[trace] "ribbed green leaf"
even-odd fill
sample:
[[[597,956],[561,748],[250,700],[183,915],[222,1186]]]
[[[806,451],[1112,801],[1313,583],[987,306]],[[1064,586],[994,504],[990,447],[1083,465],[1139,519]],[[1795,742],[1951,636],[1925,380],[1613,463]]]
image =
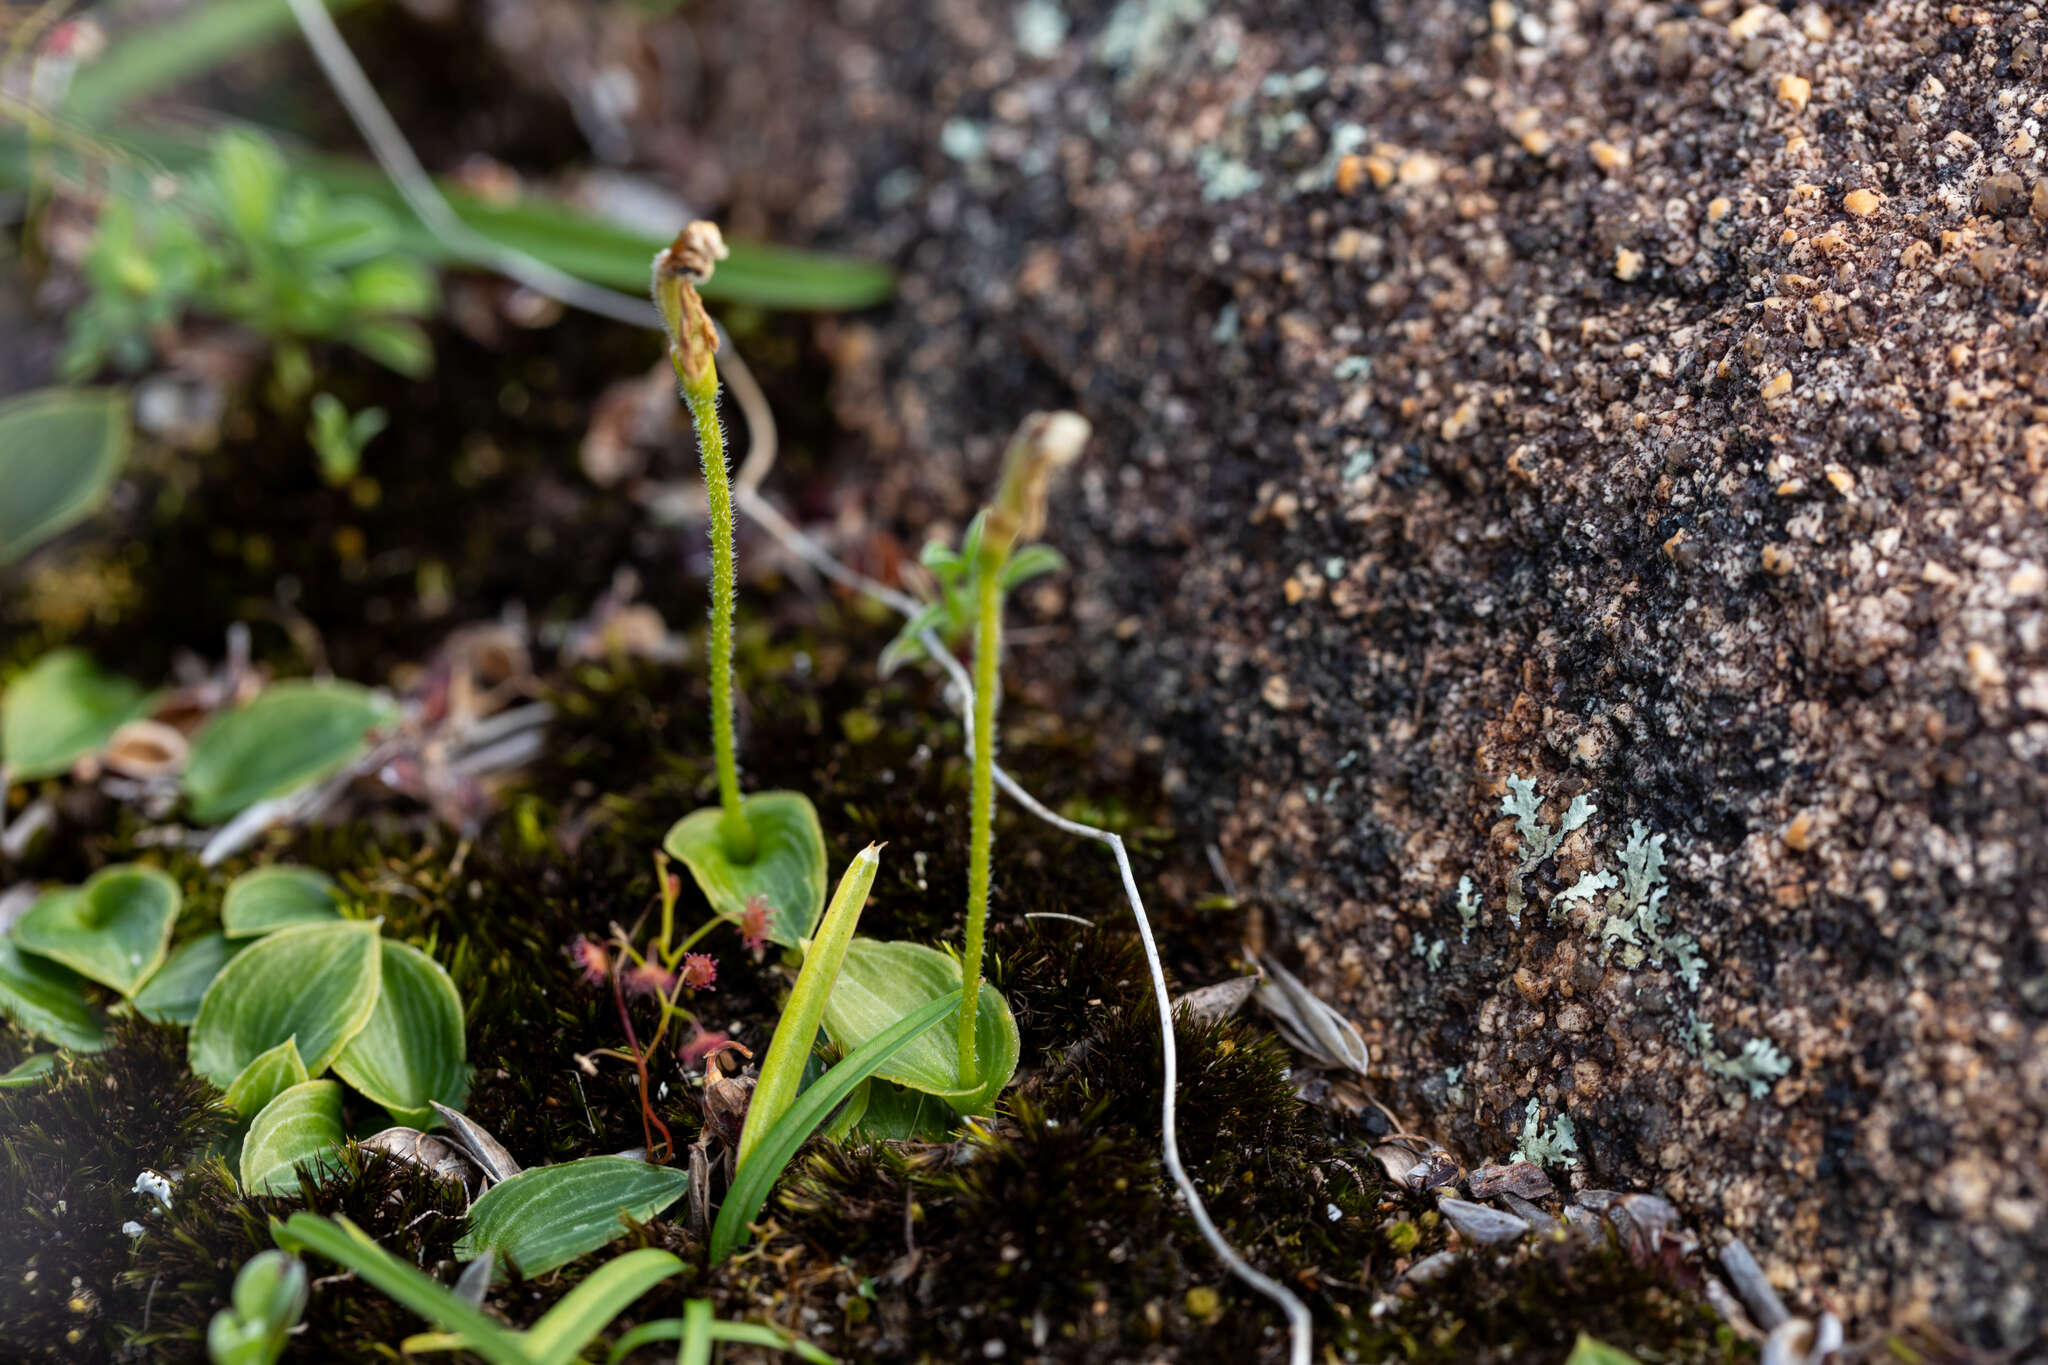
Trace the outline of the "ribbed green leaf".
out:
[[[332,880],[317,869],[279,864],[252,869],[235,878],[226,891],[222,911],[223,928],[227,937],[237,939],[255,937],[296,924],[334,921],[338,916],[339,893]]]
[[[220,971],[243,945],[230,943],[223,934],[215,930],[189,941],[175,949],[167,960],[146,980],[132,999],[137,1013],[154,1021],[189,1025],[195,1020],[202,997]]]
[[[226,1089],[224,1103],[245,1119],[253,1119],[282,1093],[311,1079],[293,1039],[288,1039],[251,1061]]]
[[[58,889],[45,893],[14,927],[14,939],[22,949],[58,962],[129,997],[166,959],[170,934],[183,899],[176,881],[154,868],[124,864],[104,869],[79,887]]]
[[[333,680],[276,683],[243,707],[214,716],[194,741],[183,779],[193,819],[205,824],[223,820],[264,799],[282,794],[337,771],[362,752],[366,733],[397,718],[393,704],[357,684]]]
[[[825,845],[817,812],[807,797],[793,791],[768,791],[743,797],[743,809],[757,842],[757,854],[750,863],[735,863],[728,857],[719,828],[722,813],[717,807],[695,811],[675,823],[664,839],[664,850],[687,867],[715,911],[736,922],[745,915],[749,901],[759,895],[769,907],[766,929],[769,940],[785,947],[797,947],[812,934],[824,906],[827,886]]]
[[[95,512],[126,459],[130,442],[127,395],[114,389],[48,388],[0,402],[0,566],[12,562]]]
[[[143,712],[148,702],[142,689],[127,679],[100,671],[88,656],[78,650],[60,649],[44,655],[15,678],[0,696],[0,761],[7,765],[13,780],[33,780],[67,771],[76,760],[101,749],[120,726]]]
[[[100,1051],[106,1044],[102,1023],[85,999],[83,979],[66,968],[42,958],[21,953],[12,937],[0,934],[0,1012],[27,1031],[76,1051]]]
[[[338,1149],[343,1139],[341,1086],[331,1080],[312,1080],[284,1089],[256,1116],[243,1143],[239,1174],[245,1191],[252,1194],[296,1192],[298,1185],[297,1167],[309,1164],[322,1168],[338,1161]]]
[[[403,943],[383,941],[379,997],[367,1021],[336,1057],[332,1069],[353,1088],[387,1109],[401,1123],[424,1128],[434,1123],[434,1101],[460,1108],[468,1080],[462,1006],[454,984],[445,971],[424,952]]]
[[[489,1189],[470,1209],[470,1226],[457,1247],[457,1255],[470,1258],[491,1247],[507,1258],[528,1278],[541,1276],[625,1234],[622,1214],[644,1222],[663,1211],[688,1192],[689,1178],[685,1171],[620,1157],[600,1156],[527,1170]]]
[[[838,981],[826,1003],[823,1022],[827,1033],[842,1050],[851,1051],[927,1001],[959,997],[962,992],[962,965],[947,953],[914,943],[856,939],[848,950]],[[961,1114],[985,1113],[1016,1070],[1021,1047],[1018,1029],[1001,994],[984,980],[978,996],[976,1047],[980,1080],[976,1086],[961,1086],[956,1037],[927,1032],[877,1069],[878,1077],[940,1098]]]
[[[228,963],[206,992],[193,1026],[189,1047],[192,1070],[225,1089],[250,1062],[288,1039],[293,1039],[310,1075],[320,1075],[369,1018],[379,992],[382,962],[375,922],[342,921],[283,929],[258,940]]]

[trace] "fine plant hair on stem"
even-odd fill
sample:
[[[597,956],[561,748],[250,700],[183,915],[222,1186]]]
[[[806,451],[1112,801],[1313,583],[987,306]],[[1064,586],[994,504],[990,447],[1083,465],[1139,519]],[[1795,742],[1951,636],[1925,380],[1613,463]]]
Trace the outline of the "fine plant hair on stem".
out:
[[[962,1086],[975,1086],[979,1079],[976,1055],[978,1007],[990,886],[993,828],[993,765],[996,705],[999,682],[1002,601],[999,567],[985,562],[979,578],[972,723],[973,745],[968,911],[964,934],[963,983],[958,1029],[959,1076]]]
[[[653,271],[654,302],[668,336],[670,360],[696,432],[707,493],[713,566],[711,604],[709,677],[714,748],[722,817],[720,830],[728,856],[739,862],[751,861],[756,845],[740,802],[733,714],[733,622],[736,585],[734,516],[722,425],[718,412],[717,336],[694,285],[707,279],[726,249],[716,225],[701,221],[688,224],[671,245],[656,256]]]
[[[291,0],[294,14],[327,75],[383,168],[418,213],[420,203],[438,205],[439,213],[421,221],[452,250],[475,258],[556,301],[651,329],[660,322],[654,309],[640,300],[566,276],[570,289],[551,285],[545,265],[521,253],[486,242],[491,252],[475,254],[475,235],[456,220],[316,0]],[[1290,1327],[1290,1365],[1312,1365],[1312,1318],[1306,1305],[1286,1286],[1253,1268],[1218,1231],[1180,1158],[1174,1120],[1177,1061],[1170,997],[1150,922],[1121,838],[1116,832],[1065,819],[1046,808],[992,762],[993,783],[1032,815],[1071,835],[1106,845],[1116,860],[1152,978],[1161,1034],[1162,1078],[1162,1158],[1201,1235],[1232,1275],[1279,1306]],[[750,375],[743,390],[738,354],[728,348],[726,372],[749,429],[750,452],[733,491],[737,508],[823,576],[886,605],[908,619],[920,610],[922,603],[843,564],[781,514],[757,490],[772,468],[775,440],[772,413]],[[926,630],[921,642],[952,678],[970,727],[974,691],[965,670],[932,631]],[[460,230],[452,237],[442,225],[453,220]]]

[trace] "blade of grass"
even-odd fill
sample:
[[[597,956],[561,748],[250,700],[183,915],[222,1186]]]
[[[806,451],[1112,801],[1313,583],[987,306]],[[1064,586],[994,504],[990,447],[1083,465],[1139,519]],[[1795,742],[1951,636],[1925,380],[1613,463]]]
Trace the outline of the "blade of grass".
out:
[[[710,1330],[713,1319],[713,1306],[708,1299],[695,1299],[685,1302],[682,1339],[678,1357],[678,1365],[710,1365],[712,1340]]]
[[[458,219],[483,236],[588,282],[644,295],[650,259],[668,242],[594,217],[567,204],[532,194],[508,203],[492,202],[441,179],[434,182]],[[865,308],[886,300],[894,290],[894,273],[885,265],[822,253],[755,243],[731,242],[730,253],[701,291],[706,298],[781,310],[838,311]],[[460,257],[415,215],[383,172],[367,163],[293,150],[293,172],[334,193],[372,200],[391,210],[399,227],[395,249],[438,264],[491,268],[491,263]],[[106,148],[127,153],[173,174],[198,167],[210,153],[210,138],[194,130],[99,129],[95,140]],[[19,138],[0,140],[0,179],[25,189],[33,167]],[[46,166],[67,155],[77,162],[75,177],[87,169],[77,151],[51,146],[40,153]],[[256,127],[264,136],[279,140],[275,131]]]
[[[653,1247],[626,1252],[589,1274],[524,1333],[524,1345],[530,1357],[541,1365],[573,1365],[583,1351],[621,1312],[653,1286],[683,1270],[683,1262],[673,1254]]]
[[[871,844],[854,857],[841,879],[811,940],[804,947],[804,962],[765,1055],[738,1144],[737,1155],[742,1170],[758,1144],[797,1099],[803,1071],[819,1029],[827,998],[831,994],[879,866],[879,846]]]
[[[713,1226],[709,1259],[714,1263],[723,1260],[743,1239],[776,1180],[802,1144],[852,1090],[901,1049],[930,1028],[950,1017],[960,1004],[957,998],[949,996],[934,1000],[890,1026],[842,1060],[800,1096],[794,1105],[762,1136],[751,1156],[741,1163]]]
[[[128,104],[206,72],[293,30],[293,18],[285,0],[217,0],[191,7],[173,19],[138,24],[120,36],[97,60],[79,70],[61,110],[66,117],[87,123],[103,119]],[[359,6],[363,0],[324,0],[330,11],[342,12]]]
[[[794,1354],[810,1365],[838,1365],[837,1359],[805,1341],[789,1337],[773,1328],[759,1324],[713,1320],[708,1329],[711,1340],[784,1351]],[[616,1365],[640,1347],[659,1341],[681,1341],[684,1333],[684,1319],[670,1318],[642,1324],[629,1331],[614,1344],[608,1356],[608,1365]]]
[[[514,1334],[416,1268],[392,1255],[345,1218],[331,1219],[301,1211],[284,1222],[271,1221],[273,1239],[283,1250],[313,1251],[351,1270],[394,1300],[446,1331],[461,1334],[469,1348],[496,1365],[537,1365]]]

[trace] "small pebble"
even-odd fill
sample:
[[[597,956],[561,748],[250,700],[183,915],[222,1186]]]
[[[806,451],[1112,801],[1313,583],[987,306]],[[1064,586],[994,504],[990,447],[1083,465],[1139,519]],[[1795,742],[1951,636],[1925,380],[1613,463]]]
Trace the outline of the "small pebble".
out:
[[[1866,188],[1858,188],[1848,192],[1844,197],[1843,205],[1847,212],[1857,217],[1867,217],[1877,212],[1883,201],[1882,196],[1876,192]]]
[[[1786,396],[1793,388],[1793,378],[1789,370],[1781,370],[1778,374],[1763,384],[1760,390],[1761,396],[1766,400],[1772,400]]]
[[[1811,83],[1807,78],[1796,75],[1784,75],[1777,82],[1777,98],[1779,103],[1794,112],[1804,111],[1811,94]]]

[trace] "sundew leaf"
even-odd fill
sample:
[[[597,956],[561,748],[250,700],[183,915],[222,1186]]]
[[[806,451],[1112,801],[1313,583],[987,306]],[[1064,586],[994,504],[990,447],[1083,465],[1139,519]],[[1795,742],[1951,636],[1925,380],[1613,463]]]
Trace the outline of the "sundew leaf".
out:
[[[286,928],[264,937],[232,959],[208,988],[193,1025],[188,1052],[192,1070],[224,1089],[256,1058],[292,1038],[310,1075],[320,1076],[369,1018],[380,990],[381,960],[376,922],[343,921]]]
[[[126,394],[116,389],[55,387],[38,390],[0,403],[0,565],[9,564],[95,512],[127,457],[130,439]]]
[[[961,963],[944,952],[918,944],[857,939],[848,948],[837,983],[825,1005],[824,1027],[835,1044],[849,1053],[930,1001],[959,997],[963,988]],[[975,1086],[960,1084],[957,1037],[940,1030],[919,1036],[875,1070],[878,1077],[939,1098],[961,1114],[984,1113],[1015,1072],[1022,1047],[1017,1027],[1002,996],[984,980],[978,997],[976,1047],[981,1073]]]
[[[722,811],[713,807],[690,813],[671,827],[664,840],[664,850],[687,867],[714,910],[728,919],[741,920],[752,897],[761,896],[768,905],[767,938],[784,947],[798,947],[811,935],[823,910],[827,890],[825,845],[818,815],[809,799],[797,792],[769,791],[743,797],[742,808],[758,844],[755,859],[742,865],[729,859],[719,829]]]
[[[0,934],[0,1012],[26,1031],[76,1051],[93,1052],[106,1046],[102,1023],[85,998],[82,977],[53,962],[20,952],[12,936]]]
[[[491,1248],[507,1258],[528,1278],[541,1276],[625,1234],[624,1215],[643,1222],[662,1212],[688,1192],[689,1177],[686,1171],[620,1157],[600,1156],[526,1170],[486,1191],[471,1207],[469,1228],[456,1247],[456,1255],[467,1258]]]
[[[380,990],[368,1020],[336,1057],[332,1068],[348,1085],[387,1109],[401,1123],[424,1128],[435,1121],[434,1101],[459,1108],[468,1082],[462,1003],[450,977],[430,956],[409,945],[385,940],[381,945]]]
[[[293,1039],[288,1039],[253,1059],[227,1088],[225,1094],[225,1103],[245,1119],[253,1119],[286,1090],[305,1083],[311,1078]]]
[[[276,683],[243,707],[214,716],[195,739],[183,779],[195,822],[217,823],[258,802],[334,773],[359,755],[369,730],[393,722],[398,712],[391,702],[356,684],[336,680]]]
[[[219,972],[244,945],[230,943],[223,934],[215,930],[179,946],[143,984],[132,999],[136,1011],[144,1017],[159,1022],[190,1025],[196,1017],[203,995]]]
[[[239,1171],[244,1191],[250,1194],[295,1193],[298,1187],[296,1168],[307,1163],[322,1168],[338,1163],[338,1149],[343,1141],[341,1085],[331,1080],[312,1080],[283,1089],[255,1118],[243,1143]]]
[[[227,937],[235,939],[255,937],[298,924],[337,920],[338,891],[331,879],[317,869],[285,865],[271,865],[250,870],[232,880],[225,894],[222,911],[223,930]]]
[[[59,649],[44,655],[14,679],[0,696],[0,757],[16,780],[34,780],[64,772],[79,758],[102,749],[117,728],[141,713],[147,703],[143,690],[130,680],[101,671],[85,653],[72,649]],[[7,457],[0,452],[0,468]]]
[[[14,927],[14,939],[23,950],[51,959],[130,998],[166,958],[170,934],[183,898],[176,882],[159,870],[136,865],[119,865],[101,870],[80,887],[55,889],[42,896]]]

